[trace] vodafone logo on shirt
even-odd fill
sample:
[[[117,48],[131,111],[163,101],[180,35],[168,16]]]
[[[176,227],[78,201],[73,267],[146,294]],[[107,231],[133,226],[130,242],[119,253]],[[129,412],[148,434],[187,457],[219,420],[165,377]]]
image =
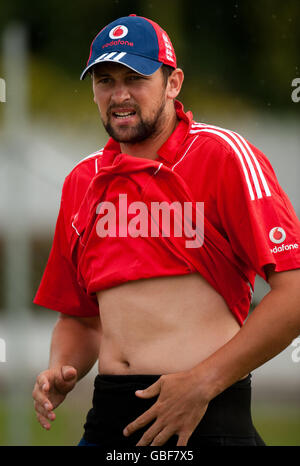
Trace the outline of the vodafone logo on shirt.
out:
[[[119,39],[125,37],[128,33],[128,29],[127,27],[122,25],[117,25],[119,26],[115,26],[109,33],[109,37],[112,39]]]
[[[274,227],[276,228],[272,228],[269,233],[269,237],[272,242],[278,244],[282,243],[285,239],[286,238],[286,234],[283,228],[279,227]]]
[[[281,244],[281,246],[276,246],[270,251],[274,254],[281,252],[282,252],[293,249],[298,249],[298,244],[289,244],[287,245],[283,244],[283,243],[286,238],[286,233],[284,229],[280,227],[275,227],[271,229],[269,233],[269,237],[272,242],[276,244]]]

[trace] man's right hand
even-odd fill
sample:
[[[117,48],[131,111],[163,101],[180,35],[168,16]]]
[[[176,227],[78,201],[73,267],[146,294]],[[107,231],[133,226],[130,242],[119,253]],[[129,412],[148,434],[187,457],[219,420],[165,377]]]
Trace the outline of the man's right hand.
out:
[[[65,398],[68,392],[70,392],[74,387],[77,381],[77,372],[75,368],[71,366],[61,366],[63,367],[49,369],[42,372],[38,375],[36,381],[32,394],[34,401],[34,406],[37,416],[38,421],[45,429],[49,430],[51,427],[50,421],[55,420],[56,416],[53,410],[59,406]]]

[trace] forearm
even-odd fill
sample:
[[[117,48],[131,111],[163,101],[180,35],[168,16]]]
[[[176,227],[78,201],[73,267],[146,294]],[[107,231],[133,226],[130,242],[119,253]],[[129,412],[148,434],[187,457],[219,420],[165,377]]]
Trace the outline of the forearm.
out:
[[[203,386],[203,390],[209,400],[213,398],[245,375],[274,357],[287,347],[290,343],[300,332],[300,305],[299,292],[283,293],[281,289],[274,288],[263,299],[253,312],[239,332],[226,344],[204,361],[192,369],[192,374]]]
[[[84,323],[83,319],[79,319],[70,317],[61,317],[57,322],[53,331],[50,350],[49,368],[67,365],[76,367],[78,380],[88,373],[95,363],[98,358],[100,341],[100,325],[90,325],[88,320]]]

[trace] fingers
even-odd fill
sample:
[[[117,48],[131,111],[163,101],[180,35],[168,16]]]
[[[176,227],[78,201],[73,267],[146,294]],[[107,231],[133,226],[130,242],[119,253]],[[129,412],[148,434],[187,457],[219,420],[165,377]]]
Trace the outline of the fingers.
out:
[[[186,433],[182,433],[178,436],[178,440],[176,446],[187,446],[188,441],[192,433],[192,431],[190,434]]]
[[[49,409],[46,408],[47,404],[44,406],[36,402],[35,401],[34,406],[36,413],[38,422],[46,429],[48,430],[52,427],[51,426],[50,422],[54,421],[56,417],[55,413],[48,408]]]
[[[71,366],[63,366],[61,370],[62,376],[63,379],[68,382],[69,381],[76,381],[77,379],[77,372],[75,368]]]
[[[178,435],[178,440],[176,446],[187,446],[188,441],[192,433],[186,431],[178,432],[174,426],[173,427],[166,425],[164,425],[157,420],[144,434],[136,445],[137,446],[161,446],[165,444],[174,434]]]
[[[137,446],[161,446],[165,444],[173,435],[178,434],[178,440],[176,446],[187,446],[187,444],[192,432],[191,433],[183,432],[177,434],[176,429],[172,429],[169,425],[164,427],[156,422],[156,423],[151,426],[144,434],[136,445]]]
[[[157,423],[156,423],[148,429],[136,445],[137,446],[160,446],[164,445],[169,438],[175,433],[171,428],[167,426],[164,428]]]
[[[77,381],[77,372],[75,368],[71,366],[62,366],[60,370],[55,374],[55,380],[54,382],[56,390],[62,395],[65,395],[73,389]]]
[[[124,436],[130,436],[132,433],[148,424],[154,419],[156,418],[156,405],[154,404],[150,409],[145,412],[131,423],[126,426],[123,431]]]
[[[151,398],[155,396],[159,395],[159,394],[161,390],[161,381],[162,377],[160,377],[157,381],[146,389],[144,390],[138,390],[134,393],[138,396],[144,398]]]
[[[38,377],[32,393],[33,398],[35,402],[41,405],[43,405],[47,404],[50,409],[53,409],[52,403],[50,401],[48,397],[50,388],[50,383],[46,376],[43,375]]]
[[[38,376],[32,394],[34,401],[34,408],[36,412],[38,421],[45,429],[49,430],[51,426],[50,421],[54,421],[56,416],[53,411],[53,405],[49,399],[49,391],[51,387],[51,382],[50,377],[46,375],[48,373],[44,372]]]
[[[53,411],[65,398],[66,394],[73,389],[77,381],[77,372],[75,368],[71,366],[63,366],[60,367],[49,369],[38,375],[32,394],[34,401],[34,408],[37,414],[37,418],[40,424],[46,429],[50,429],[51,425],[50,422],[55,420],[56,417]]]
[[[37,419],[38,421],[44,429],[49,430],[50,430],[51,426],[51,425],[45,417],[37,413]]]
[[[162,446],[176,433],[167,427],[165,427],[162,431],[157,434],[150,445],[151,446]]]

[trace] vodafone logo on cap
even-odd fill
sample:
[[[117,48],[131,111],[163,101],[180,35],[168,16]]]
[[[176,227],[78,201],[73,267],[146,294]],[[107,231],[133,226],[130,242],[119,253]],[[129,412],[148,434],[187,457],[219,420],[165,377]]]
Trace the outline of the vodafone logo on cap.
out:
[[[279,227],[275,227],[271,229],[269,233],[269,237],[272,242],[276,244],[279,244],[283,242],[286,238],[286,233],[283,228]]]
[[[109,33],[109,37],[112,39],[119,39],[125,37],[128,33],[128,29],[126,26],[122,25],[117,25],[119,26],[115,26]]]

